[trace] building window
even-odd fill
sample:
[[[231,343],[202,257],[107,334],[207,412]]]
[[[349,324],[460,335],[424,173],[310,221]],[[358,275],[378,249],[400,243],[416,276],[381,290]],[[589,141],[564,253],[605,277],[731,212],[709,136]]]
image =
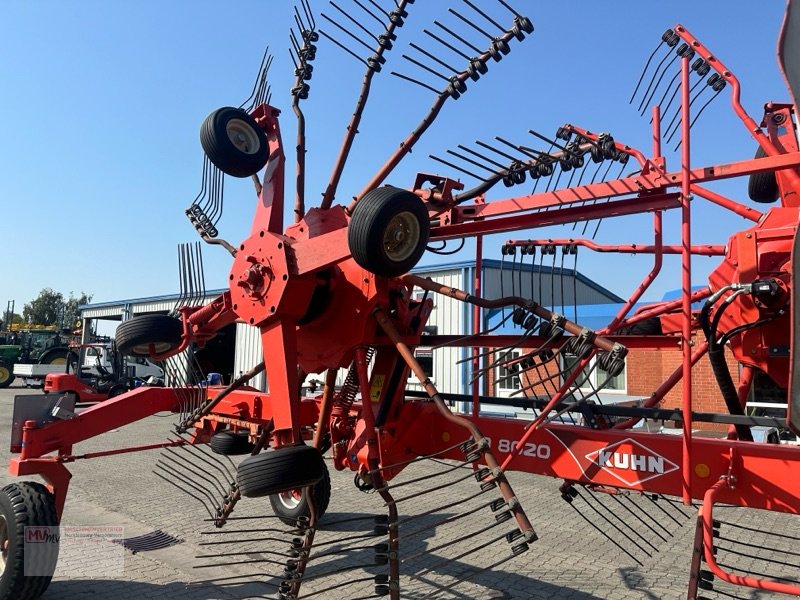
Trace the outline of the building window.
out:
[[[599,391],[607,392],[626,393],[627,389],[626,383],[627,365],[621,373],[613,377],[597,363],[597,356],[595,355],[587,366],[582,374],[578,376],[575,383],[578,384],[581,390],[586,392]],[[563,379],[568,378],[579,363],[577,356],[570,354],[565,354],[563,359],[564,367]],[[603,389],[598,389],[600,385]]]
[[[497,368],[497,388],[499,392],[504,393],[514,392],[521,389],[521,385],[518,373],[513,370],[507,363],[520,358],[521,354],[520,350],[514,350],[502,354],[500,358],[500,363]]]

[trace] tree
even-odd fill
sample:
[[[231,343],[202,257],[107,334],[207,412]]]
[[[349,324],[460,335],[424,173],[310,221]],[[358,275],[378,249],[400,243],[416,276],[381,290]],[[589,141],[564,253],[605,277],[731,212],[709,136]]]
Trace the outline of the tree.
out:
[[[83,292],[76,298],[71,291],[69,297],[64,303],[64,311],[63,326],[71,328],[77,327],[80,320],[80,312],[77,308],[81,305],[87,304],[91,302],[93,295]]]
[[[64,295],[49,288],[40,291],[39,296],[23,307],[23,316],[26,323],[31,324],[62,327],[71,329],[75,327],[80,318],[79,306],[91,302],[92,295],[82,292],[76,297],[73,292],[69,292],[69,298],[65,300]]]
[[[23,316],[26,322],[30,324],[47,325],[61,325],[61,318],[63,314],[64,302],[64,298],[62,294],[49,288],[45,288],[40,291],[39,296],[23,307]]]

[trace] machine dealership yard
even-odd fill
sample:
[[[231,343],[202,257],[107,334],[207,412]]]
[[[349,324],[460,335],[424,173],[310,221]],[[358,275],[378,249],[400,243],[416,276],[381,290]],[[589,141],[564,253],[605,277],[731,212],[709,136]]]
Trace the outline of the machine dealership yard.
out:
[[[272,588],[254,583],[237,585],[235,579],[201,583],[214,577],[229,578],[259,570],[249,565],[197,568],[203,564],[227,562],[223,558],[201,559],[195,557],[209,553],[208,546],[199,545],[209,538],[197,517],[195,503],[171,486],[165,486],[152,471],[159,451],[154,451],[75,462],[71,467],[74,474],[62,527],[122,527],[125,539],[161,531],[183,541],[162,549],[133,553],[110,542],[76,545],[61,554],[55,577],[43,599],[72,600],[93,598],[210,600],[268,595]],[[683,523],[680,527],[664,514],[661,519],[669,533],[656,551],[645,545],[652,557],[634,554],[641,566],[605,539],[559,498],[558,481],[515,472],[515,489],[533,507],[530,515],[540,537],[535,549],[504,567],[478,574],[473,584],[439,597],[467,600],[553,598],[584,600],[601,599],[685,599],[686,558],[692,544],[694,518],[687,508],[685,517],[670,509],[670,514]],[[756,552],[766,558],[785,560],[786,552],[797,552],[796,543],[770,534],[785,532],[790,515],[737,508],[719,508],[720,519],[762,531],[758,533],[730,527],[721,534],[755,546],[771,545]],[[362,514],[380,514],[383,504],[377,495],[358,492],[352,484],[352,474],[331,469],[333,498],[318,535],[322,542],[351,534],[354,523],[326,524]],[[157,443],[167,438],[175,416],[163,413],[75,446],[75,454],[138,444]],[[425,580],[442,591],[455,576],[492,564],[493,555],[480,553],[465,562],[454,562],[426,574]],[[459,536],[460,528],[449,527],[444,538],[435,528],[439,515],[431,518],[430,532],[409,541],[406,552],[409,556],[424,548],[433,548]],[[8,441],[14,397],[33,392],[16,384],[0,391],[0,436]],[[270,514],[269,501],[240,503],[234,516]],[[445,502],[452,490],[426,495],[426,502],[405,507],[413,513]],[[267,559],[264,542],[246,546],[250,560]],[[352,589],[345,587],[324,594],[328,600],[353,600]],[[358,570],[326,579],[324,585],[356,579],[368,572]],[[437,561],[436,551],[409,567],[418,572]],[[612,526],[594,511],[580,508],[600,529]],[[609,498],[599,498],[608,507],[607,518],[623,510]],[[418,477],[433,469],[418,466],[412,474],[400,478]],[[782,597],[756,590],[745,598]],[[346,562],[364,564],[362,552],[355,552]],[[464,481],[456,494],[471,492],[473,483]],[[428,591],[416,593],[412,589],[403,598],[422,598]],[[344,567],[344,559],[332,558],[330,568]],[[408,494],[427,485],[422,482],[409,485]],[[3,486],[15,479],[4,472],[0,477]],[[717,591],[732,591],[722,583],[715,583]],[[310,580],[307,594],[313,598],[314,580]],[[2,460],[9,458],[8,447],[3,448]],[[755,569],[760,563],[754,560],[747,562]],[[634,502],[648,504],[643,498],[635,497]],[[232,523],[239,530],[247,525]]]

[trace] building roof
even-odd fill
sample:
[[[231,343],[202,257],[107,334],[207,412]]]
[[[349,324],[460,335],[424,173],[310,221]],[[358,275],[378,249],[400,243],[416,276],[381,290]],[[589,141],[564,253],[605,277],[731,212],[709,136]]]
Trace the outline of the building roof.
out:
[[[570,277],[574,276],[583,284],[606,296],[613,302],[622,303],[624,299],[582,274],[572,269],[566,269],[554,268],[543,265],[525,264],[521,262],[514,267],[525,272],[552,274],[556,274]],[[115,307],[133,304],[141,304],[177,300],[181,297],[179,293],[125,299],[81,305],[77,308],[81,311]],[[476,265],[473,259],[440,264],[415,267],[411,272],[417,274],[430,274],[445,271],[472,268]],[[489,268],[500,269],[503,264],[499,259],[482,259],[483,270]],[[218,296],[228,289],[227,288],[206,290],[206,297]],[[509,268],[507,262],[504,267]]]

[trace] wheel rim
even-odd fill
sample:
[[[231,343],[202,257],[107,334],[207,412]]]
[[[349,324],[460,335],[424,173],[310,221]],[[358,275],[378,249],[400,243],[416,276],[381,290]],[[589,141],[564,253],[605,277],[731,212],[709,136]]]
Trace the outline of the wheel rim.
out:
[[[0,515],[0,575],[5,572],[9,550],[9,539],[7,522],[5,516]]]
[[[285,492],[278,493],[278,499],[282,506],[291,511],[297,508],[302,499],[302,490],[292,490]]]
[[[256,154],[260,148],[260,141],[256,131],[253,130],[252,126],[245,121],[240,119],[230,119],[226,125],[226,132],[230,141],[240,152],[250,155]]]
[[[49,361],[49,364],[54,365],[64,365],[68,362],[66,357],[59,357]]]
[[[2,383],[9,379],[9,378],[11,374],[10,370],[6,367],[4,366],[0,366],[0,383]]]
[[[408,211],[403,211],[394,216],[389,222],[384,232],[383,241],[384,250],[387,257],[394,262],[399,262],[405,260],[413,254],[417,247],[420,237],[420,225],[415,215]]]
[[[153,354],[162,354],[172,349],[172,345],[168,342],[150,342],[152,343],[141,344],[133,346],[131,350],[136,354],[141,355],[149,355],[151,352],[151,348]]]

